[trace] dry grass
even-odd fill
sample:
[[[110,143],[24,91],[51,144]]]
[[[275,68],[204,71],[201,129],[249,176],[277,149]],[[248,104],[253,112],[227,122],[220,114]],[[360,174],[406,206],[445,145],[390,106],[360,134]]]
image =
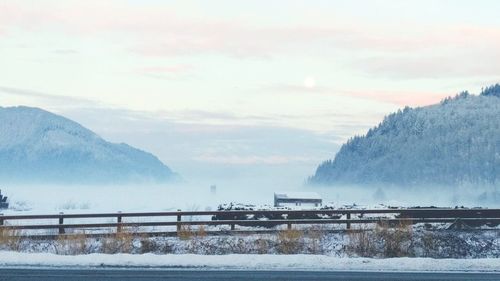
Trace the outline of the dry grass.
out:
[[[376,255],[377,251],[377,239],[371,229],[364,225],[358,229],[354,230],[350,230],[348,233],[348,243],[346,249],[348,253],[357,255],[363,257],[372,257]]]
[[[138,236],[139,242],[140,245],[138,249],[138,253],[147,253],[166,254],[173,253],[173,249],[171,245],[166,241],[162,241],[161,239],[157,239],[144,234],[142,234]]]
[[[385,223],[378,224],[375,230],[376,235],[383,243],[383,257],[404,257],[413,256],[411,251],[413,240],[412,226],[412,222],[408,220],[403,220],[397,225],[392,227],[392,226]]]
[[[19,251],[21,247],[21,234],[19,230],[8,228],[0,228],[0,249],[6,250]]]
[[[318,226],[311,226],[310,228],[306,230],[305,235],[306,233],[307,243],[307,252],[311,254],[319,254],[323,253],[321,245],[324,237],[325,231],[322,227]]]
[[[426,257],[434,257],[434,253],[438,252],[439,250],[439,244],[434,233],[430,232],[425,232],[421,237],[422,248],[423,250],[423,255]]]
[[[261,237],[257,239],[256,239],[254,243],[255,243],[255,247],[257,254],[268,254],[270,251],[270,241],[267,239]]]
[[[207,235],[205,228],[203,225],[200,225],[197,229],[195,235],[198,237],[206,237]]]
[[[140,248],[139,250],[141,254],[148,253],[152,253],[157,252],[159,251],[159,247],[158,243],[154,240],[145,235],[140,235],[139,240],[140,244]]]
[[[119,253],[132,253],[134,237],[137,237],[137,233],[124,229],[120,232],[111,234],[107,237],[103,238],[102,243],[102,252],[112,254]]]
[[[278,232],[277,237],[277,241],[276,250],[281,254],[296,254],[300,252],[303,248],[303,244],[304,234],[302,231],[292,229],[283,230]]]
[[[63,234],[58,236],[55,243],[55,250],[56,254],[65,255],[70,255],[87,254],[91,252],[89,247],[88,239],[84,231],[79,233],[69,234]]]
[[[138,234],[138,237],[140,245],[139,249],[139,253],[143,254],[146,253],[159,253],[160,251],[160,247],[155,239],[153,239],[146,234]]]
[[[349,240],[346,249],[349,253],[364,257],[373,257],[377,256],[386,258],[389,257],[404,257],[413,256],[413,243],[412,222],[404,220],[395,225],[391,225],[385,222],[378,223],[375,229],[370,229],[366,226],[362,226],[356,230],[349,231]]]
[[[177,231],[177,237],[182,240],[189,240],[193,238],[197,238],[206,237],[207,235],[205,228],[205,226],[201,225],[196,228],[194,228],[190,225],[181,225],[179,231]]]
[[[191,227],[192,226],[188,225],[181,224],[177,232],[177,235],[179,239],[184,240],[189,240],[194,236],[194,232]]]

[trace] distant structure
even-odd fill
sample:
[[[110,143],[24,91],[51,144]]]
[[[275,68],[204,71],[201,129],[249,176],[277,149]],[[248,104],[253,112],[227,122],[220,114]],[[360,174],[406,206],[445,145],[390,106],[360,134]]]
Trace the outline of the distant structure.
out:
[[[214,195],[217,193],[217,189],[216,185],[211,185],[210,188],[210,192],[213,196]]]
[[[7,209],[9,205],[7,201],[8,197],[7,196],[3,196],[1,192],[1,189],[0,191],[0,209]]]
[[[305,207],[318,207],[322,205],[322,198],[318,193],[314,192],[274,192],[274,207],[292,207],[296,206]]]

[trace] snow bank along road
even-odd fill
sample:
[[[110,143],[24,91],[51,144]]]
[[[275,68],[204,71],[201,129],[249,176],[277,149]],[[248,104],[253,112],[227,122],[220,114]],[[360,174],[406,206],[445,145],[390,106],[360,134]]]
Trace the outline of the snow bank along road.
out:
[[[254,255],[250,254],[228,255],[213,255],[171,254],[160,255],[150,254],[94,254],[70,256],[42,253],[0,252],[0,268],[13,267],[48,267],[84,269],[89,268],[131,268],[184,269],[209,269],[216,270],[220,269],[235,270],[285,270],[347,271],[410,271],[421,272],[425,271],[432,272],[442,271],[451,272],[495,272],[499,274],[496,280],[500,280],[500,259],[496,258],[472,259],[442,259],[420,258],[394,258],[384,259],[362,258],[340,258],[322,255]]]
[[[42,269],[11,268],[7,269],[0,269],[0,281],[55,281],[64,280],[81,281],[96,280],[100,281],[117,280],[136,280],[140,281],[145,280],[149,281],[164,280],[183,280],[188,281],[201,280],[212,281],[235,280],[241,281],[260,280],[335,280],[349,281],[374,280],[386,281],[395,280],[405,281],[428,280],[438,280],[442,281],[451,280],[464,280],[487,281],[500,279],[500,274],[488,273],[455,273],[387,272],[345,272],[340,271],[334,272],[296,271],[237,271],[173,270],[130,269]]]

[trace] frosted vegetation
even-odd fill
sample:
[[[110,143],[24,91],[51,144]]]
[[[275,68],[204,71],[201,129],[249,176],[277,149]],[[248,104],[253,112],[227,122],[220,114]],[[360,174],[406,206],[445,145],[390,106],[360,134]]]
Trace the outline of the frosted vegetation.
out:
[[[483,89],[481,95],[472,95],[467,92],[463,92],[452,98],[447,98],[435,105],[415,108],[407,107],[385,117],[379,125],[369,130],[365,136],[355,136],[343,145],[333,160],[324,161],[317,169],[315,175],[309,179],[309,183],[326,185],[337,184],[385,184],[407,186],[466,186],[470,185],[493,186],[499,183],[500,179],[500,84]]]
[[[39,183],[76,183],[80,184],[111,183],[148,181],[153,182],[161,182],[174,178],[175,174],[165,165],[153,155],[122,143],[120,144],[109,143],[91,131],[77,123],[65,118],[37,108],[21,107],[0,108],[0,180],[4,183],[8,182]]]
[[[280,230],[275,233],[266,234],[236,235],[222,235],[214,236],[208,235],[204,228],[182,228],[177,236],[169,237],[165,236],[151,237],[137,233],[132,228],[120,233],[111,233],[98,238],[90,238],[83,232],[75,232],[70,235],[60,235],[53,238],[33,239],[11,235],[14,233],[0,232],[0,251],[12,251],[36,253],[52,253],[62,255],[73,255],[97,253],[115,254],[119,253],[142,254],[146,253],[169,254],[225,255],[230,254],[304,254],[325,255],[337,257],[374,257],[378,258],[409,257],[454,258],[500,258],[500,241],[498,237],[498,229],[478,231],[469,231],[457,230],[449,231],[427,230],[420,226],[411,226],[405,223],[395,227],[379,225],[372,229],[360,229],[363,231],[339,232],[329,232],[327,227],[318,226],[291,230]]]

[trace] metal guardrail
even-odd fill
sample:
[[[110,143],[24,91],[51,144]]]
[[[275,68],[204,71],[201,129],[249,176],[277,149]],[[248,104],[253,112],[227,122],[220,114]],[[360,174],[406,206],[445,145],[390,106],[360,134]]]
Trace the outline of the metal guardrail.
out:
[[[165,212],[144,212],[76,214],[24,215],[0,215],[0,230],[10,229],[19,230],[38,230],[57,229],[59,234],[64,234],[67,229],[103,229],[116,228],[116,232],[121,232],[124,228],[143,227],[155,227],[176,226],[176,232],[180,232],[183,226],[216,226],[225,225],[230,226],[231,231],[235,231],[236,225],[251,227],[271,227],[279,225],[286,225],[289,230],[294,225],[339,225],[346,224],[346,229],[350,229],[352,224],[363,224],[386,223],[390,225],[396,225],[402,223],[443,223],[471,225],[490,225],[495,226],[500,224],[500,209],[461,209],[439,208],[413,208],[411,209],[336,209],[314,210],[240,210],[218,211],[187,211]],[[68,219],[91,219],[94,218],[115,218],[117,222],[71,223],[63,223]],[[125,222],[124,218],[134,218],[172,217],[174,220],[131,222]],[[247,215],[274,217],[281,216],[277,219],[267,219],[263,220],[253,219],[237,219]],[[300,219],[311,215],[322,216],[345,215],[345,218],[328,218]],[[183,217],[205,217],[210,215],[212,220],[182,220]],[[366,218],[368,214],[380,214],[394,215],[393,218],[382,217]],[[57,223],[33,224],[32,221],[48,220],[57,219]],[[27,220],[31,224],[16,224],[11,222],[18,222]],[[354,219],[353,215],[358,215]],[[223,219],[213,219],[218,217]]]

